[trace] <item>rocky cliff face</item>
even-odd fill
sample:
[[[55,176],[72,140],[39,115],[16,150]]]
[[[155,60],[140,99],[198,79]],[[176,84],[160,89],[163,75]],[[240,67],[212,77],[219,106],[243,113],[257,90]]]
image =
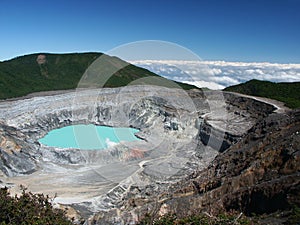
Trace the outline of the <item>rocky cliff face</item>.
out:
[[[265,148],[253,150],[272,130],[274,126],[260,126],[274,109],[273,106],[251,99],[227,93],[192,91],[186,92],[176,89],[148,86],[131,86],[126,88],[82,90],[50,96],[43,96],[20,100],[0,102],[0,169],[3,173],[0,178],[4,185],[11,185],[11,190],[17,192],[18,184],[25,184],[32,192],[43,192],[51,195],[58,194],[57,203],[72,204],[85,218],[98,212],[91,220],[106,224],[134,222],[146,213],[158,213],[163,206],[165,212],[178,212],[182,206],[192,210],[201,203],[205,208],[216,203],[217,196],[230,193],[231,184],[238,185],[232,190],[238,190],[248,184],[248,178],[239,185],[239,178],[246,168],[252,168],[254,159],[259,159],[263,162],[260,151]],[[123,143],[103,151],[84,151],[76,149],[59,149],[42,145],[37,141],[50,130],[72,124],[80,123],[101,125],[135,127],[141,131],[137,134],[143,141],[131,143]],[[227,201],[219,206],[229,210],[236,203]],[[247,170],[252,180],[259,179],[251,170]],[[245,210],[250,207],[240,204],[237,208]],[[118,215],[116,221],[110,221],[111,215]],[[244,198],[244,191],[237,198]],[[265,129],[272,129],[268,133]]]
[[[1,121],[2,143],[1,147],[3,157],[1,170],[8,176],[31,173],[37,169],[39,165],[39,161],[53,161],[68,164],[84,164],[95,158],[94,156],[89,157],[89,154],[85,152],[78,153],[76,149],[63,150],[40,145],[38,139],[46,134],[50,130],[72,124],[88,124],[90,123],[98,125],[133,127],[140,129],[138,136],[148,141],[143,143],[145,148],[149,149],[161,142],[165,142],[165,138],[170,138],[179,143],[179,141],[191,139],[198,133],[195,124],[198,119],[198,112],[195,108],[192,101],[185,92],[160,88],[132,87],[133,88],[119,89],[86,90],[52,96],[36,97],[23,100],[4,102],[1,103]],[[19,168],[9,169],[11,166],[7,157],[10,156],[11,161],[17,153],[17,157],[25,160],[23,165]],[[112,149],[112,152],[119,151],[119,149]],[[30,169],[27,164],[31,165]]]
[[[22,100],[1,102],[1,133],[2,165],[1,170],[7,175],[11,176],[30,173],[36,170],[38,166],[38,161],[43,153],[43,148],[55,153],[55,149],[40,145],[37,140],[50,130],[72,124],[85,123],[92,123],[100,125],[117,126],[132,126],[142,130],[138,135],[142,138],[147,137],[148,141],[162,139],[161,131],[166,138],[168,134],[193,138],[198,131],[201,140],[206,145],[213,132],[223,142],[223,134],[226,129],[225,148],[229,146],[234,139],[239,137],[252,126],[257,116],[259,106],[252,112],[244,107],[241,102],[235,103],[236,99],[232,97],[220,100],[210,97],[210,104],[222,101],[220,107],[222,112],[218,114],[211,110],[212,106],[207,103],[208,96],[213,96],[213,94],[204,94],[198,91],[191,91],[188,95],[179,91],[159,88],[133,87],[124,89],[112,89],[81,91],[51,96],[33,97]],[[19,164],[20,168],[8,169],[12,166],[8,161],[13,159],[15,155],[17,159],[24,159],[24,165]],[[77,163],[81,160],[69,159],[65,154],[64,158],[67,163]],[[245,104],[246,102],[252,104],[249,100],[240,100]],[[233,120],[240,124],[233,124]],[[222,130],[217,126],[221,125]],[[266,103],[261,105],[266,107]],[[211,146],[218,150],[216,146]],[[160,131],[155,132],[156,128]],[[271,107],[266,112],[270,111]]]
[[[194,171],[184,179],[172,185],[164,192],[151,194],[150,192],[139,191],[138,194],[125,196],[124,211],[112,210],[109,215],[103,213],[93,218],[98,224],[111,223],[109,218],[113,217],[116,212],[121,216],[118,222],[125,223],[136,218],[141,218],[146,215],[151,215],[153,219],[165,214],[175,214],[179,217],[195,212],[206,212],[212,215],[225,211],[236,210],[242,212],[248,216],[252,215],[271,214],[270,218],[266,216],[266,221],[261,221],[261,224],[282,224],[286,222],[289,214],[289,210],[295,205],[300,206],[300,111],[296,110],[285,114],[271,114],[265,118],[259,119],[256,123],[239,142],[220,154],[211,162],[207,168]],[[271,215],[275,212],[277,212],[276,218]]]
[[[1,123],[0,130],[0,164],[1,172],[8,176],[12,176],[32,173],[37,170],[38,167],[36,162],[36,158],[40,157],[40,153],[30,144],[25,142],[24,140],[26,137],[22,132],[12,127],[7,126]]]

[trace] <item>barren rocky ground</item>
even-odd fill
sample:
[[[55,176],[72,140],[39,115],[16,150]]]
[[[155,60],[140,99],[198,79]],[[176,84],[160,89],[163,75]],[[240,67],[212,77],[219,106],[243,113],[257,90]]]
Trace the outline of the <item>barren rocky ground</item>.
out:
[[[93,224],[121,224],[134,223],[148,214],[154,218],[165,213],[183,214],[183,207],[187,213],[198,209],[212,214],[222,210],[239,210],[249,215],[253,213],[267,213],[287,209],[293,204],[299,204],[299,111],[276,110],[276,104],[230,93],[191,91],[150,86],[130,86],[125,88],[83,90],[4,101],[0,102],[0,154],[1,186],[9,186],[12,193],[18,192],[20,183],[26,186],[33,192],[42,192],[53,196],[57,194],[56,202],[62,205],[69,205],[74,213]],[[137,134],[143,141],[128,143],[122,143],[103,151],[71,149],[59,149],[42,145],[37,141],[50,130],[72,124],[80,123],[113,126],[135,127],[141,131]]]

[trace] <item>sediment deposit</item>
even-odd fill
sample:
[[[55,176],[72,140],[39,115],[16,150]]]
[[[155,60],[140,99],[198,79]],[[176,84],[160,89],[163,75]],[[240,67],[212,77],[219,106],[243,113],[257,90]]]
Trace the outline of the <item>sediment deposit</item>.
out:
[[[161,196],[177,183],[200,171],[206,170],[215,157],[243,140],[257,122],[265,118],[275,110],[274,106],[249,98],[228,93],[214,92],[204,92],[197,90],[188,91],[152,86],[128,86],[123,88],[105,89],[78,90],[71,92],[40,96],[10,101],[0,102],[0,154],[1,186],[9,186],[12,192],[18,192],[20,183],[33,192],[41,192],[53,196],[57,194],[56,202],[71,205],[86,219],[97,213],[93,219],[102,218],[111,213],[120,215],[119,223],[126,223],[124,218],[134,221],[136,215],[141,216],[137,211],[147,205],[153,195]],[[143,141],[120,144],[101,151],[93,150],[86,151],[77,149],[60,149],[42,145],[37,141],[50,130],[71,124],[92,124],[119,127],[133,127],[141,130],[137,134]],[[129,203],[129,199],[134,199],[134,203]]]

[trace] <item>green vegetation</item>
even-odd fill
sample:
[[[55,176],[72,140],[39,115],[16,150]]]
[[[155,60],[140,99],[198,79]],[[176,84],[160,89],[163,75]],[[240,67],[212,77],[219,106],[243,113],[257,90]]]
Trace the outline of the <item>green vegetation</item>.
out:
[[[83,53],[61,54],[54,54],[42,53],[40,54],[34,54],[18,57],[8,61],[0,62],[0,99],[4,99],[23,96],[34,92],[56,90],[62,90],[73,89],[77,87],[80,80],[87,69],[99,56],[106,56],[100,53]],[[93,80],[94,84],[105,83],[104,87],[118,87],[127,85],[137,79],[148,77],[159,77],[159,76],[147,70],[127,63],[115,57],[111,57],[107,56],[102,66],[94,71],[98,74],[95,78],[99,80]],[[101,81],[101,74],[106,73],[108,74],[112,71],[114,71],[110,79]],[[183,89],[190,89],[195,87],[190,85],[178,83]],[[116,68],[123,68],[119,70]]]
[[[87,54],[67,54],[63,55],[51,54],[45,54],[47,60],[45,64],[39,65],[37,61],[38,54],[34,54],[20,57],[0,63],[0,99],[4,99],[9,98],[23,96],[27,94],[40,91],[61,90],[75,88],[79,81],[85,70],[100,54],[94,53],[89,53]]]
[[[199,214],[191,215],[183,218],[179,218],[178,219],[176,215],[166,215],[155,220],[151,219],[151,217],[150,216],[146,216],[139,224],[140,225],[147,225],[151,224],[156,225],[183,225],[187,224],[196,225],[196,224],[203,225],[228,225],[232,224],[237,225],[244,225],[251,224],[251,221],[247,218],[241,214],[233,213],[220,214],[217,216],[209,216],[208,214],[200,213]]]
[[[0,225],[70,225],[74,224],[72,220],[68,219],[65,212],[61,209],[53,208],[52,203],[53,199],[50,199],[49,197],[42,194],[32,194],[31,192],[27,192],[25,188],[21,186],[22,194],[19,196],[11,196],[9,193],[7,188],[0,188]],[[239,225],[262,224],[267,224],[266,221],[271,224],[282,217],[286,223],[284,224],[299,224],[300,214],[300,208],[295,205],[288,211],[283,213],[279,211],[269,215],[252,215],[251,217],[247,217],[238,212],[229,212],[221,213],[215,216],[203,213],[197,213],[183,217],[178,217],[175,215],[166,215],[159,218],[155,218],[148,214],[137,224],[142,225],[183,225],[187,224],[194,225],[198,224],[201,225]]]
[[[0,224],[3,225],[70,225],[74,223],[67,219],[63,210],[53,208],[51,201],[48,196],[44,196],[43,194],[33,194],[30,192],[26,192],[25,188],[22,189],[22,195],[14,197],[10,196],[7,188],[0,188]]]
[[[291,108],[300,108],[300,82],[286,83],[275,83],[267,81],[253,80],[248,81],[248,82],[241,84],[225,88],[224,91],[236,92],[244,94],[262,97],[265,97],[277,100],[285,103],[285,105]]]
[[[300,217],[300,208],[295,205],[291,208],[286,211],[277,211],[273,213],[269,214],[255,215],[254,213],[250,218],[241,213],[237,212],[227,212],[221,213],[215,216],[210,215],[206,213],[196,213],[188,216],[182,217],[178,217],[175,215],[165,215],[159,218],[155,218],[148,214],[139,222],[139,225],[187,225],[185,224],[194,225],[241,225],[264,224],[279,224],[278,222],[285,224],[295,225],[299,225]]]
[[[300,207],[296,205],[294,205],[292,209],[292,212],[290,216],[288,221],[290,225],[291,224],[299,224],[300,218]]]

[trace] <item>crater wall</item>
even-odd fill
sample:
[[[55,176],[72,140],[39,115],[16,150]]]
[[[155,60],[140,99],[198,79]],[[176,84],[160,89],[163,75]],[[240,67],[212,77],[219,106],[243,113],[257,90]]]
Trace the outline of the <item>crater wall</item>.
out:
[[[16,192],[19,184],[27,185],[31,191],[49,194],[58,194],[57,201],[64,204],[76,204],[75,208],[87,216],[99,211],[122,205],[122,196],[126,196],[136,188],[146,195],[146,192],[157,193],[167,189],[169,185],[188,176],[192,171],[205,169],[218,154],[239,141],[256,122],[273,111],[274,107],[262,102],[228,93],[224,94],[220,92],[204,92],[197,90],[186,91],[153,86],[129,86],[125,88],[80,90],[48,96],[39,96],[26,99],[10,101],[4,101],[0,103],[0,165],[2,185],[10,185],[12,190]],[[42,145],[37,141],[50,130],[73,124],[91,124],[99,125],[129,127],[133,127],[141,130],[136,134],[144,141],[129,143],[123,143],[103,151],[83,151],[76,149],[60,149]]]

